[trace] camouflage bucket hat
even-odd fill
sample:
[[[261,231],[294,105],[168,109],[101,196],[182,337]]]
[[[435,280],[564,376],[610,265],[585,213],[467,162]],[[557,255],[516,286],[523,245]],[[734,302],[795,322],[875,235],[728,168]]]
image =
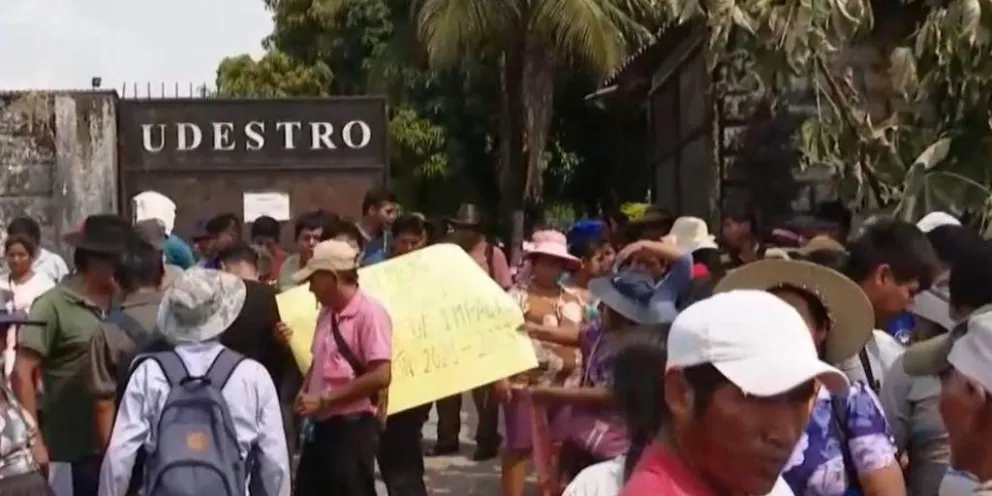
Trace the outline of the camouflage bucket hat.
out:
[[[225,331],[238,316],[245,302],[246,287],[243,281],[236,276],[216,270],[194,267],[179,275],[165,293],[159,308],[157,322],[160,333],[172,342],[179,343],[193,343],[207,341],[217,337]]]

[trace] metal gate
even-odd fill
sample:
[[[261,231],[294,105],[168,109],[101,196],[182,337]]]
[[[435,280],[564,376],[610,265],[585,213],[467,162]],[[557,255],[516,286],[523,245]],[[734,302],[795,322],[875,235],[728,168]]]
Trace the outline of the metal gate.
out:
[[[715,221],[719,213],[718,202],[719,188],[717,160],[713,147],[715,123],[711,79],[705,56],[706,27],[699,24],[685,24],[669,29],[657,42],[671,48],[651,75],[651,89],[648,95],[650,128],[654,146],[650,157],[657,173],[657,203],[679,215],[691,215]]]
[[[281,193],[289,196],[291,217],[312,209],[323,208],[343,215],[358,216],[363,195],[368,189],[388,183],[388,149],[386,101],[379,96],[316,99],[222,99],[200,98],[122,100],[119,108],[120,166],[120,204],[124,215],[131,216],[131,198],[140,191],[153,190],[170,197],[177,205],[176,232],[189,236],[197,223],[219,213],[230,212],[242,217],[245,194],[260,192]],[[284,229],[284,242],[290,241],[292,229]]]

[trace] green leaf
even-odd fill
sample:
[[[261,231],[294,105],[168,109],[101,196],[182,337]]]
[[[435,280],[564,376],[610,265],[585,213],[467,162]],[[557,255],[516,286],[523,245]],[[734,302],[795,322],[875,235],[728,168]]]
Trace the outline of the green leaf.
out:
[[[947,158],[952,142],[951,138],[946,137],[938,140],[932,144],[915,159],[912,167],[913,169],[920,168],[924,171],[930,170]]]

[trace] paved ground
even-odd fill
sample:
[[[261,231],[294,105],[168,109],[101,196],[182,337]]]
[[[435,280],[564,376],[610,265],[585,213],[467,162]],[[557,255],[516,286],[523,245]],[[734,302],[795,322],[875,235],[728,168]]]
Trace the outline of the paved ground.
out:
[[[433,495],[476,496],[499,496],[499,464],[498,459],[480,463],[474,462],[470,459],[475,447],[472,438],[475,426],[475,414],[471,399],[465,398],[462,416],[462,454],[453,456],[433,458],[426,458],[427,470],[426,480],[429,493]],[[425,446],[433,446],[436,436],[436,414],[432,410],[430,418],[424,428]],[[387,494],[384,486],[379,482],[378,487],[379,494],[383,496]]]

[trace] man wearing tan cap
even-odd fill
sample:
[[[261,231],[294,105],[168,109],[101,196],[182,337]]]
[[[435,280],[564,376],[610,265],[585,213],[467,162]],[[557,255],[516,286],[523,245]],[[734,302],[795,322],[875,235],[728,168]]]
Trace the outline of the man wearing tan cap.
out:
[[[358,287],[358,251],[346,242],[330,239],[317,244],[304,268],[292,275],[297,283],[309,282],[310,290],[321,305],[312,343],[313,360],[295,405],[297,414],[312,419],[314,428],[311,436],[304,442],[297,475],[296,496],[323,496],[330,491],[351,496],[375,496],[375,457],[378,450],[381,406],[376,400],[389,386],[391,379],[391,320],[384,307]]]

